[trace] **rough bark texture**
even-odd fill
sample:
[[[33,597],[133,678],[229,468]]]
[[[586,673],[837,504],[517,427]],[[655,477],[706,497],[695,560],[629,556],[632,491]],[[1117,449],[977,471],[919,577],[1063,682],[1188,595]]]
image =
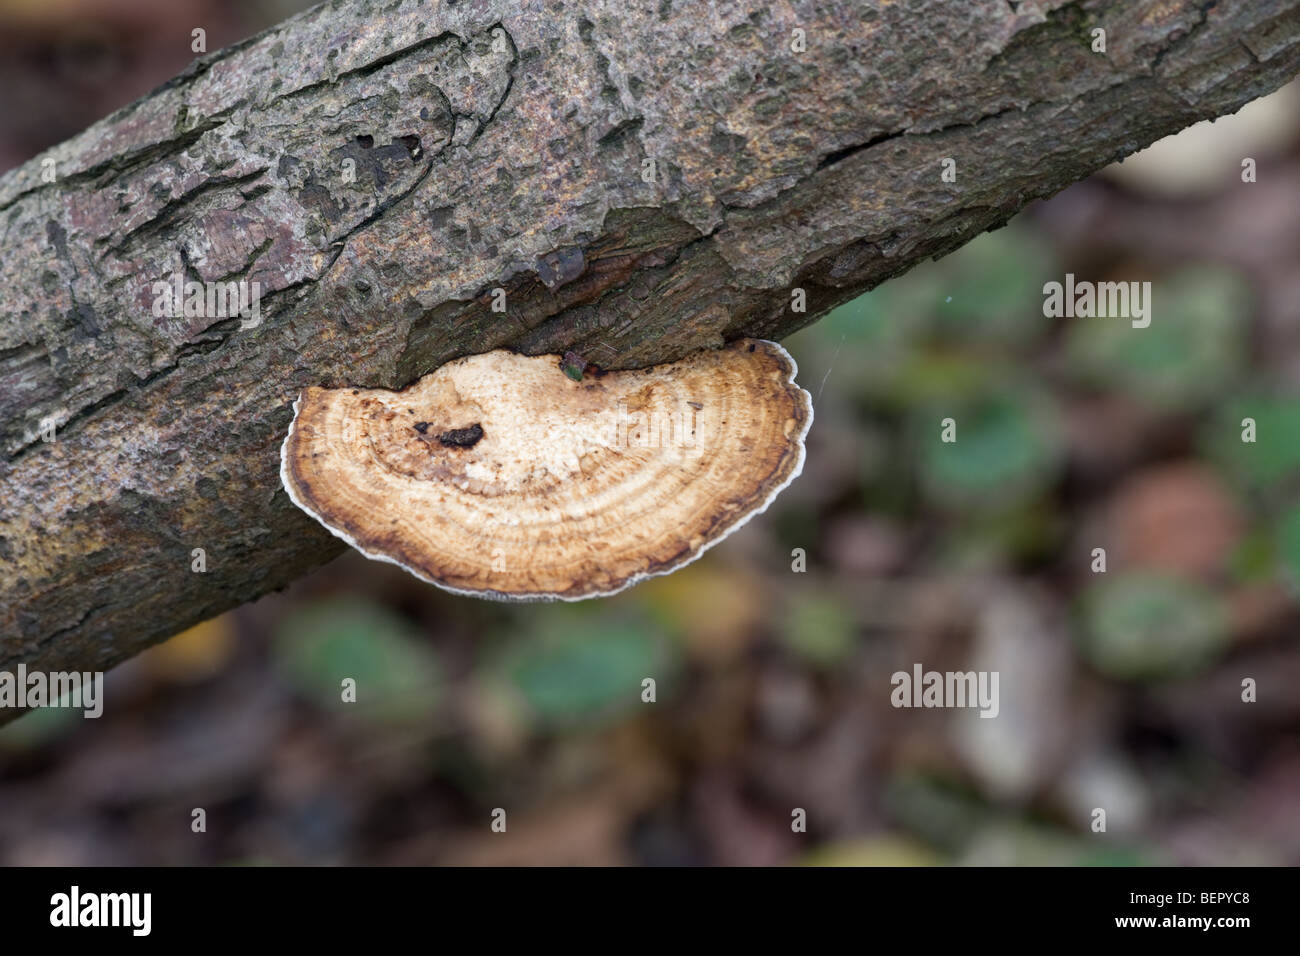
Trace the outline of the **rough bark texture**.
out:
[[[743,335],[781,338],[853,295],[1002,223],[1019,208],[1166,134],[1271,91],[1300,71],[1300,0],[889,0],[701,3],[667,0],[462,0],[456,3],[358,1],[320,6],[263,35],[204,59],[156,92],[0,179],[0,632],[0,667],[103,668],[182,628],[283,585],[337,554],[342,546],[292,505],[279,485],[278,452],[297,392],[306,385],[400,387],[451,358],[508,345],[532,353],[572,350],[609,368],[666,360]],[[152,288],[180,261],[187,279],[260,281],[263,323],[244,329],[238,319],[155,319]],[[808,312],[790,311],[793,286],[807,289]],[[507,290],[508,312],[491,311],[493,288]],[[957,182],[940,180],[943,158],[957,160]],[[1106,53],[1090,51],[1094,27],[1106,29]],[[193,548],[206,550],[206,573],[191,571]],[[57,181],[43,183],[41,159],[54,159]],[[40,440],[42,419],[58,424],[54,442]],[[807,52],[791,50],[795,28],[806,31]],[[656,160],[656,182],[642,181],[644,159]]]

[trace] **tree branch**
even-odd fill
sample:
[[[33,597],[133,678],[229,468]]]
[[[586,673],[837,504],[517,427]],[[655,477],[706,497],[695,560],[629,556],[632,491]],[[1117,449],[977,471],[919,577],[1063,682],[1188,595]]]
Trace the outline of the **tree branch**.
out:
[[[0,179],[0,489],[0,667],[105,668],[163,637],[285,584],[338,553],[341,545],[291,504],[278,483],[278,448],[304,385],[400,387],[449,359],[508,345],[533,353],[573,350],[609,368],[649,364],[746,334],[777,339],[923,259],[949,252],[1027,204],[1164,135],[1268,93],[1300,71],[1300,0],[1025,0],[690,4],[668,0],[465,0],[456,4],[364,1],[322,5],[258,37],[204,59],[152,94]],[[179,268],[185,279],[260,282],[262,320],[154,317],[154,286]],[[791,312],[791,288],[806,289],[808,313]],[[1094,27],[1106,30],[1106,53],[1091,51]],[[956,183],[940,179],[944,158],[956,160]],[[491,311],[495,288],[506,290],[507,312]],[[196,548],[206,551],[206,573],[191,570]],[[805,32],[806,53],[791,49],[796,28]],[[42,421],[57,425],[55,441],[42,441]]]

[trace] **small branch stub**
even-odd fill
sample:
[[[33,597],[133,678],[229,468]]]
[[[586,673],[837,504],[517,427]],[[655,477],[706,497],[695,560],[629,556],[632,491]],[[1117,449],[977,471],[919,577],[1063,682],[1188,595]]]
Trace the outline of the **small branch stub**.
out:
[[[500,350],[450,362],[403,391],[307,388],[295,404],[295,417],[281,451],[281,480],[294,503],[367,556],[395,563],[428,582],[457,593],[504,600],[576,600],[615,593],[646,577],[667,573],[692,561],[769,504],[801,471],[812,412],[810,395],[794,383],[795,361],[776,343],[745,339],[654,368],[611,372],[575,380],[557,367],[557,356],[528,357]]]

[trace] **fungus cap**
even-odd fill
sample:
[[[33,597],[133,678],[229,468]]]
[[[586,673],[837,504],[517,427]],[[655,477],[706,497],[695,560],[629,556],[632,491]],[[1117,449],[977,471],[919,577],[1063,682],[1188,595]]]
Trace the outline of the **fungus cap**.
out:
[[[648,576],[667,573],[693,560],[770,503],[801,471],[812,412],[810,395],[794,383],[795,362],[772,341],[742,340],[653,368],[602,373],[575,381],[560,370],[559,356],[528,357],[501,350],[451,361],[402,391],[307,388],[295,403],[295,416],[281,450],[281,481],[295,504],[368,557],[393,562],[432,584],[458,593],[505,600],[574,600],[612,594]]]

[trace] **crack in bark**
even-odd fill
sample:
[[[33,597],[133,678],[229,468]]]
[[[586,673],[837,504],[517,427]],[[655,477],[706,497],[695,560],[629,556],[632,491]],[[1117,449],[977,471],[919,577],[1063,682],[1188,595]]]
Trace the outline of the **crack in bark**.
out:
[[[204,134],[221,126],[225,120],[224,114],[218,114],[197,127],[163,141],[152,143],[137,150],[104,160],[90,167],[66,175],[51,182],[43,182],[32,188],[19,193],[0,204],[0,212],[6,211],[21,200],[32,197],[54,186],[63,190],[99,179],[108,174],[121,175],[150,165],[174,153],[179,152],[198,142]]]
[[[172,220],[186,213],[194,214],[198,201],[212,193],[227,192],[233,187],[238,190],[241,186],[261,180],[269,170],[264,168],[236,176],[219,176],[202,182],[189,191],[171,198],[147,219],[119,236],[108,236],[98,239],[95,244],[103,248],[98,257],[102,259],[110,252],[119,251],[134,241],[137,236],[146,237],[156,235],[168,227]]]
[[[425,169],[408,189],[377,207],[371,214],[331,243],[335,250],[327,265],[314,282],[323,282],[331,273],[352,237],[376,223],[386,214],[418,191],[434,168],[434,154],[430,153]],[[508,75],[503,93],[464,145],[468,149],[477,141],[492,122],[501,108],[508,100],[514,85],[518,54],[510,33],[498,22],[481,33],[489,36],[495,28],[502,30],[511,46],[511,58],[507,66]],[[477,118],[453,112],[454,120],[473,119],[477,122]],[[423,47],[429,44],[421,43],[414,46]],[[462,50],[468,45],[462,40]]]
[[[1205,0],[1198,9],[1199,19],[1185,30],[1175,34],[1166,45],[1157,51],[1151,62],[1151,72],[1156,73],[1166,57],[1178,47],[1190,42],[1200,30],[1208,24],[1210,11],[1218,5],[1219,0]]]
[[[336,86],[341,80],[372,75],[385,67],[451,40],[456,42],[463,54],[468,45],[468,40],[451,31],[446,31],[379,57],[362,65],[282,94],[277,95],[271,99],[259,104],[260,110],[268,110],[284,101],[306,94],[310,94],[326,87]],[[479,33],[470,36],[483,35]]]

